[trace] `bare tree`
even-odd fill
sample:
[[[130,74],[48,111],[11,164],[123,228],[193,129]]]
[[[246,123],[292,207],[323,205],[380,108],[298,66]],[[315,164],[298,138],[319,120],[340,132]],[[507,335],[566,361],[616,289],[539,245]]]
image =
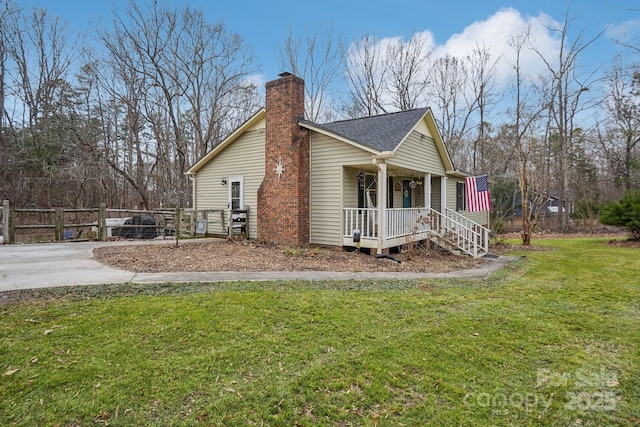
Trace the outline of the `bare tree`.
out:
[[[151,170],[157,166],[157,157],[147,148],[142,134],[144,130],[143,103],[147,87],[144,75],[139,72],[141,66],[134,50],[130,48],[126,35],[118,33],[106,35],[102,39],[109,54],[101,58],[102,67],[94,69],[101,88],[107,94],[108,104],[100,108],[101,118],[104,125],[103,133],[105,152],[110,154],[103,159],[114,169],[137,194],[135,205],[139,204],[144,208],[148,208],[150,204],[148,192],[150,172],[146,170],[149,165]]]
[[[601,148],[611,167],[616,179],[615,184],[621,186],[624,193],[637,189],[639,182],[637,173],[640,169],[640,154],[638,150],[640,139],[640,71],[637,67],[625,68],[618,59],[613,65],[608,82],[609,91],[606,95],[604,104],[607,115],[604,129],[598,131],[598,140]]]
[[[549,106],[557,135],[557,170],[559,174],[558,182],[560,206],[564,206],[569,197],[572,149],[576,127],[575,123],[578,113],[585,108],[582,97],[589,88],[594,73],[583,75],[579,73],[578,60],[582,52],[601,36],[601,32],[585,42],[582,41],[582,32],[579,32],[573,41],[570,40],[570,31],[575,18],[569,15],[571,10],[567,9],[564,20],[558,28],[553,27],[549,29],[559,34],[560,40],[560,47],[558,57],[553,59],[547,58],[537,49],[533,47],[545,64],[552,78],[553,86]],[[558,208],[558,226],[560,231],[564,231],[567,224],[565,209]]]
[[[529,41],[529,30],[511,38],[509,42],[515,53],[515,60],[514,69],[515,73],[512,117],[513,125],[508,127],[503,139],[506,146],[515,153],[516,157],[515,161],[521,200],[521,206],[522,230],[521,235],[523,245],[530,245],[533,231],[538,221],[542,206],[549,196],[548,189],[549,177],[545,162],[548,157],[546,140],[536,135],[535,126],[542,119],[542,115],[548,108],[546,104],[547,94],[543,92],[544,84],[536,90],[524,77],[521,61],[522,52]]]
[[[403,111],[421,107],[426,95],[428,75],[424,72],[428,67],[431,55],[426,46],[425,40],[418,33],[405,42],[401,37],[393,40],[387,48],[385,60],[388,64],[388,84],[387,91],[391,98],[389,102],[395,109]]]
[[[3,8],[0,12],[0,130],[4,128],[8,114],[5,108],[6,86],[8,59],[7,47],[13,43],[14,33],[17,29],[14,22],[15,17],[20,11],[10,0],[6,0],[3,4]],[[0,138],[2,138],[2,133],[0,133]]]
[[[126,131],[121,139],[117,131],[108,133],[116,137],[115,144],[122,140],[126,149],[109,160],[111,165],[137,192],[143,205],[148,206],[152,202],[168,205],[185,205],[189,199],[188,181],[184,174],[188,166],[212,148],[257,108],[257,87],[248,79],[254,71],[251,51],[237,34],[227,31],[222,23],[210,24],[205,20],[202,12],[185,7],[180,10],[172,10],[155,2],[145,9],[132,0],[123,13],[114,12],[114,28],[99,30],[100,39],[107,49],[107,56],[103,59],[108,69],[102,70],[101,87],[121,108],[122,116],[111,122],[123,121]]]
[[[366,35],[361,39],[353,43],[348,52],[346,63],[346,83],[350,99],[347,114],[352,117],[371,116],[388,112],[384,102],[385,91],[389,70],[389,64],[385,59],[383,49],[375,36]]]
[[[640,37],[635,37],[631,39],[626,39],[628,35],[626,30],[621,33],[619,37],[614,40],[621,45],[627,48],[632,52],[639,54],[640,52]],[[626,8],[627,11],[637,15],[640,14],[640,8]]]
[[[475,139],[473,141],[473,158],[471,171],[474,173],[483,170],[485,154],[491,151],[487,146],[490,137],[489,133],[491,128],[489,120],[490,110],[498,101],[495,91],[495,78],[498,58],[492,58],[489,48],[483,44],[476,43],[471,53],[468,58],[468,83],[471,101],[467,104],[471,105],[470,111],[474,111],[477,116],[477,130]]]
[[[470,127],[471,107],[466,102],[465,93],[468,73],[465,61],[459,58],[447,55],[435,60],[430,71],[430,99],[436,114],[436,119],[443,138],[453,156],[456,167],[466,169],[467,161],[470,157],[468,149],[465,145],[465,141],[470,139],[471,125]]]
[[[9,23],[13,20],[13,16],[20,11],[8,0],[3,3],[3,8],[0,12],[0,152],[3,153],[0,157],[0,191],[1,199],[7,198],[15,186],[12,181],[13,160],[13,154],[8,145],[8,139],[9,129],[6,127],[10,124],[8,120],[8,112],[5,107],[6,93],[6,86],[8,59],[7,46],[12,42],[13,36],[11,32]]]
[[[16,101],[10,113],[3,99],[3,118],[12,128],[12,151],[16,160],[15,171],[11,183],[13,200],[16,205],[32,202],[47,206],[61,203],[60,195],[67,190],[58,184],[58,176],[74,150],[65,137],[63,122],[66,118],[62,107],[69,104],[72,93],[68,78],[71,67],[78,55],[77,41],[69,38],[64,24],[58,18],[50,18],[45,10],[34,9],[28,14],[12,9],[11,13],[5,14],[3,22],[3,71],[7,70],[6,65],[8,61],[13,71],[4,77],[3,85],[8,82],[7,90],[2,96],[9,96]]]
[[[431,53],[422,34],[415,34],[407,40],[400,38],[378,40],[375,36],[367,36],[353,43],[347,57],[346,78],[350,98],[349,102],[348,115],[353,117],[407,110],[423,106],[427,93]]]
[[[341,37],[335,34],[332,26],[325,26],[320,24],[312,28],[307,26],[304,30],[304,38],[295,36],[291,25],[282,46],[277,50],[279,65],[283,71],[289,71],[305,80],[305,112],[306,118],[312,121],[330,121],[335,118],[335,109],[330,89],[333,84],[342,71],[344,65],[345,51],[344,43]]]

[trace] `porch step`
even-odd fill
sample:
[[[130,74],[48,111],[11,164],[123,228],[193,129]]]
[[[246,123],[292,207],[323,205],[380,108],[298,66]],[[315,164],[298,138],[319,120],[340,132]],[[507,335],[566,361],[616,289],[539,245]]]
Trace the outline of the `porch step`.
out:
[[[439,234],[435,234],[429,239],[440,247],[455,255],[460,256],[473,256],[459,247],[450,241],[446,239],[445,235]],[[476,258],[484,257],[488,253],[483,250],[479,249]]]

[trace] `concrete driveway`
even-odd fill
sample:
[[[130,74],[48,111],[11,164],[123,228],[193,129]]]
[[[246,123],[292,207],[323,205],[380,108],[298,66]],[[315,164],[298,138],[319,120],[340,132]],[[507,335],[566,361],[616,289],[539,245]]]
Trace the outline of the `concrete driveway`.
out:
[[[173,244],[172,240],[159,241],[75,242],[20,245],[0,245],[0,292],[13,290],[80,285],[91,285],[119,283],[210,282],[228,281],[311,280],[345,280],[390,279],[447,278],[484,278],[514,259],[510,257],[499,257],[478,265],[472,269],[446,273],[358,272],[315,272],[311,271],[293,272],[212,272],[194,273],[190,272],[178,273],[135,273],[108,267],[95,260],[92,252],[94,248],[109,245]],[[185,240],[180,244],[187,244],[191,241]]]
[[[106,244],[103,242],[77,242],[75,243],[52,243],[46,244],[4,245],[0,246],[0,291],[75,285],[86,285],[129,282],[134,277],[135,273],[109,268],[98,262],[93,258],[92,249]]]

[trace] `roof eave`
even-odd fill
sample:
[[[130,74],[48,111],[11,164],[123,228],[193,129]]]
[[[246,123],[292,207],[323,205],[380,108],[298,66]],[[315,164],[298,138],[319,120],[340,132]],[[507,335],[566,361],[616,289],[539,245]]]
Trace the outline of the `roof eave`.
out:
[[[322,128],[318,126],[311,122],[306,121],[302,121],[298,123],[302,127],[338,140],[368,152],[372,154],[377,155],[382,152],[366,146],[350,139],[335,133]]]

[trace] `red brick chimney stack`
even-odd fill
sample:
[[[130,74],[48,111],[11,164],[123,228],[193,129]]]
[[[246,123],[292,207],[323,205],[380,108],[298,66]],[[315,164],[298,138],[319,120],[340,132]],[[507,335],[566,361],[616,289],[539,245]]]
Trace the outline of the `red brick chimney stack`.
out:
[[[257,220],[258,238],[277,243],[300,246],[309,245],[309,134],[297,124],[304,116],[304,80],[289,73],[282,73],[279,79],[266,83],[265,172],[265,176],[258,192]]]

